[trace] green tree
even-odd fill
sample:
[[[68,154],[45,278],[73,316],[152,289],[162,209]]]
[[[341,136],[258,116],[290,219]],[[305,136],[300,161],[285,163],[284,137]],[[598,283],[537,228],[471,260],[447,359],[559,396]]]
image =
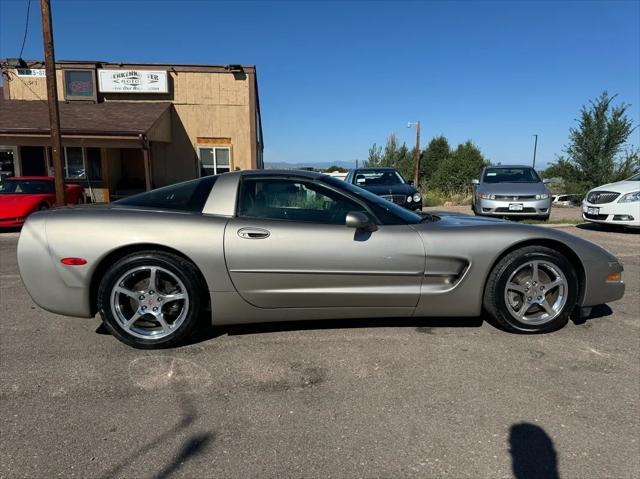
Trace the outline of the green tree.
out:
[[[432,139],[421,155],[420,168],[420,173],[421,183],[428,183],[433,177],[442,162],[451,156],[451,149],[448,140],[442,135],[441,135]]]
[[[364,167],[377,167],[381,166],[382,156],[382,147],[374,143],[370,148],[368,154],[368,159],[364,163]]]
[[[459,193],[468,193],[471,189],[471,180],[479,177],[481,171],[484,167],[489,165],[489,161],[484,157],[478,147],[468,140],[465,144],[460,144],[452,154],[442,160],[429,183],[429,187],[440,191],[446,194]]]
[[[560,171],[565,182],[575,184],[576,193],[583,193],[590,188],[622,179],[638,164],[638,149],[624,149],[624,145],[635,128],[632,121],[626,114],[629,104],[612,105],[616,95],[611,96],[605,91],[594,101],[590,101],[588,106],[582,106],[577,127],[570,129],[569,144],[565,149],[566,157],[562,157],[551,167],[553,172]]]
[[[366,167],[392,167],[397,169],[405,178],[409,179],[413,177],[413,151],[408,148],[405,143],[400,144],[397,135],[391,133],[387,139],[384,148],[375,144],[370,148],[368,158],[363,165]]]

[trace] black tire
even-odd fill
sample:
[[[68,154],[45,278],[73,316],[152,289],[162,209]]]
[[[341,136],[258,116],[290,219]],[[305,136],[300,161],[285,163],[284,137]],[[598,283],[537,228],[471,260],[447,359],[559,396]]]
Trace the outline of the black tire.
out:
[[[112,265],[106,272],[100,282],[97,295],[97,306],[104,324],[111,334],[124,343],[137,349],[150,349],[174,347],[183,343],[194,331],[198,324],[203,306],[207,303],[203,299],[207,294],[207,288],[203,285],[198,271],[193,263],[177,255],[160,251],[142,251],[123,257]],[[113,313],[111,305],[111,293],[118,280],[129,271],[138,267],[158,267],[167,270],[182,282],[188,295],[188,305],[186,315],[177,329],[166,336],[158,339],[150,339],[138,337],[125,330]]]
[[[48,209],[49,208],[48,204],[44,203],[43,203],[38,207],[38,211],[43,211]]]
[[[552,249],[541,246],[527,246],[509,253],[495,265],[488,278],[485,288],[483,305],[485,309],[496,322],[498,327],[510,332],[525,334],[546,333],[558,330],[566,325],[572,312],[576,306],[578,294],[578,278],[573,266],[563,255]],[[554,319],[542,324],[528,324],[515,318],[510,312],[505,301],[505,289],[510,276],[522,266],[533,261],[542,261],[550,263],[564,274],[567,284],[566,301],[560,312]]]

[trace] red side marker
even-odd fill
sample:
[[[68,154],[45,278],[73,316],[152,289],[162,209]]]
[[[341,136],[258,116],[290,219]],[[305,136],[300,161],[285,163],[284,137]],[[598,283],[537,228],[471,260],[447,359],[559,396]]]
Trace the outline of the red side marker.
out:
[[[87,260],[82,258],[72,257],[67,257],[69,258],[65,258],[61,259],[61,263],[67,265],[78,266],[87,264]]]

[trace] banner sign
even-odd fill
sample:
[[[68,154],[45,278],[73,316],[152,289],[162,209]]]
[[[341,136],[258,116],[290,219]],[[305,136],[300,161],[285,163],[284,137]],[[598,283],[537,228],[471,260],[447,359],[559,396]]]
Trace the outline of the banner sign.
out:
[[[17,76],[20,77],[46,77],[46,73],[45,69],[30,69],[18,68],[17,71]]]
[[[99,90],[104,93],[168,93],[167,71],[138,70],[120,70],[98,69]]]

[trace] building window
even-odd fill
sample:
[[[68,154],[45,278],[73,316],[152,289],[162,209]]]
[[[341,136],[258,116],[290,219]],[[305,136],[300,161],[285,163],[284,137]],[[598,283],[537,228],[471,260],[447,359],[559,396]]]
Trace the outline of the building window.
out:
[[[72,179],[87,179],[87,173],[89,180],[102,180],[100,148],[64,147],[64,168],[65,178]]]
[[[64,70],[64,84],[65,100],[96,100],[95,77],[95,72],[92,70]]]
[[[231,167],[231,151],[229,147],[207,147],[205,148],[199,148],[201,171],[201,176],[214,175],[229,172]]]

